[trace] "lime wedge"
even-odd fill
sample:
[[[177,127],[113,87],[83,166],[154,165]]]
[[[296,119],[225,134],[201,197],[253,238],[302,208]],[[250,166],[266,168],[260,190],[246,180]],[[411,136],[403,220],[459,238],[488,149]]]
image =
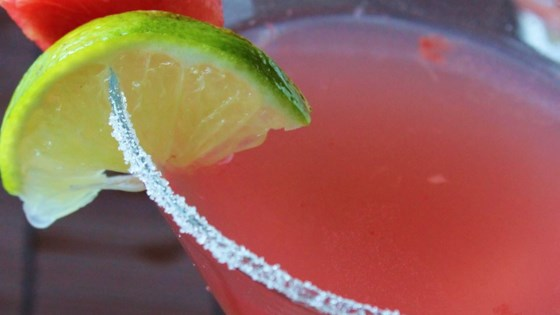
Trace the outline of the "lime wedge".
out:
[[[111,176],[115,173],[127,173],[127,168],[112,136],[108,120],[110,109],[108,97],[108,81],[110,68],[116,73],[129,105],[128,109],[142,145],[161,168],[194,168],[215,163],[236,152],[260,145],[270,129],[293,129],[310,123],[309,108],[302,94],[272,60],[246,40],[232,32],[181,16],[159,11],[136,11],[101,18],[84,25],[66,35],[43,53],[27,72],[14,93],[3,122],[0,137],[0,169],[5,190],[23,200],[26,216],[35,227],[44,227],[91,202],[102,189],[142,190],[141,183],[129,175]]]

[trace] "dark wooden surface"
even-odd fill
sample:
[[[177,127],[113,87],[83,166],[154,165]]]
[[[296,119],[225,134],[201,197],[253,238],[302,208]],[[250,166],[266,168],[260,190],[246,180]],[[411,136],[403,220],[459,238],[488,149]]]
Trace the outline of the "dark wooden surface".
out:
[[[7,195],[5,191],[0,190],[0,315],[81,314],[202,314],[221,314],[205,286],[156,208],[143,194],[103,193],[93,204],[44,230],[33,230],[26,222],[18,199]],[[2,115],[15,87],[24,72],[40,53],[26,38],[0,8],[0,106]]]

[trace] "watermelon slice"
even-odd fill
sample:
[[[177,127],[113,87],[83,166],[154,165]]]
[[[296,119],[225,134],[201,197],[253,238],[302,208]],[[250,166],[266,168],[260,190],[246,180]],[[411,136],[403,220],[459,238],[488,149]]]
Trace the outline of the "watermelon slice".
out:
[[[77,27],[89,21],[103,16],[135,10],[162,10],[177,13],[219,26],[223,26],[222,0],[216,0],[0,0],[0,4],[22,30],[25,35],[44,50],[65,34]]]

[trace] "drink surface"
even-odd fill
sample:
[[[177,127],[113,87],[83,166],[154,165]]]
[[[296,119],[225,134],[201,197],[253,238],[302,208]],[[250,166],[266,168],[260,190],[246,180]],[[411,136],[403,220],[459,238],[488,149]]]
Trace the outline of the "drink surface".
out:
[[[313,108],[313,121],[309,127],[287,133],[272,133],[261,147],[235,155],[229,162],[188,174],[166,170],[173,188],[184,196],[224,234],[292,274],[342,296],[385,308],[398,309],[405,314],[473,314],[522,315],[555,314],[560,308],[560,108],[554,102],[560,99],[554,80],[492,48],[430,28],[385,19],[336,17],[295,22],[251,31],[246,35],[264,48],[284,68],[308,98]]]

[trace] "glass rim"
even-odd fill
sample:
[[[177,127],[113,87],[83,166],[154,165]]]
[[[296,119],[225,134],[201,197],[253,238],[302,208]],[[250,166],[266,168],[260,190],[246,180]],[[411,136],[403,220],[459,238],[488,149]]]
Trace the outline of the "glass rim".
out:
[[[130,167],[129,172],[138,178],[144,183],[148,196],[170,216],[179,228],[179,232],[193,237],[196,242],[206,250],[220,263],[226,265],[228,269],[240,271],[254,281],[283,295],[291,301],[305,306],[321,313],[337,315],[353,314],[374,315],[401,315],[398,310],[382,309],[378,307],[356,301],[319,288],[308,281],[304,281],[292,276],[278,265],[272,265],[266,262],[264,258],[252,252],[248,249],[225,236],[197,212],[196,208],[187,204],[185,198],[175,193],[150,157],[141,146],[127,110],[127,102],[115,73],[110,68],[109,85],[109,98],[112,110],[110,115],[109,122],[113,130],[112,135],[118,142],[126,162]]]
[[[503,54],[509,56],[524,65],[529,66],[548,76],[556,78],[560,77],[560,64],[540,53],[520,38],[522,30],[519,24],[519,14],[524,13],[512,3],[511,7],[506,9],[504,20],[493,23],[477,23],[482,20],[471,20],[472,13],[450,16],[442,13],[452,9],[444,2],[430,1],[412,8],[406,5],[424,1],[412,0],[396,0],[388,2],[374,0],[364,1],[355,0],[324,1],[331,4],[318,4],[314,0],[303,1],[304,5],[290,5],[290,1],[286,1],[287,5],[275,7],[270,7],[266,0],[254,0],[256,11],[249,16],[229,23],[227,27],[240,34],[263,25],[281,23],[318,16],[352,16],[368,18],[374,18],[381,17],[404,22],[418,24],[431,29],[444,29],[447,34],[460,37],[494,49]],[[259,10],[257,3],[264,2],[264,8]],[[466,4],[465,8],[469,8],[477,4]],[[430,10],[436,7],[435,14]],[[463,10],[469,12],[473,8]]]

